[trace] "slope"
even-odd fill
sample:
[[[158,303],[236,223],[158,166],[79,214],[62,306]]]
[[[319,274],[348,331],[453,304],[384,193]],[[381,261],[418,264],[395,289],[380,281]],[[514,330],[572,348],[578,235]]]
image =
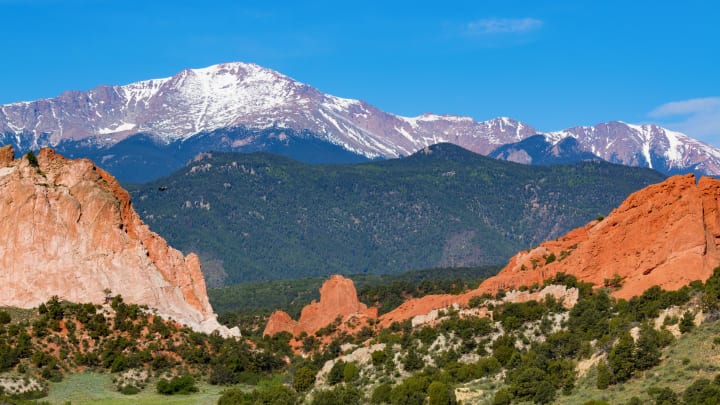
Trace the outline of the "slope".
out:
[[[212,150],[235,151],[284,151],[288,156],[309,157],[304,151],[310,142],[321,162],[355,161],[359,159],[394,158],[408,155],[430,144],[450,142],[481,154],[487,154],[503,145],[513,144],[540,133],[554,145],[562,139],[571,139],[579,152],[590,153],[612,163],[653,168],[665,174],[694,173],[720,175],[720,150],[690,137],[652,124],[636,125],[616,121],[543,133],[525,123],[502,116],[480,122],[470,117],[426,113],[415,117],[406,117],[383,111],[364,101],[333,96],[275,71],[252,64],[236,62],[184,70],[171,77],[147,80],[120,86],[101,85],[88,91],[68,91],[54,98],[0,105],[0,145],[10,144],[17,150],[23,152],[49,146],[71,157],[90,157],[123,181],[145,181],[169,174],[196,153]],[[145,170],[137,170],[136,163],[142,163]]]
[[[216,330],[225,336],[234,333],[218,324],[207,297],[206,286],[197,256],[193,254],[184,255],[171,247],[142,221],[132,207],[128,194],[111,175],[99,169],[89,160],[68,160],[49,149],[42,149],[38,156],[29,153],[25,158],[15,159],[11,146],[0,148],[0,274],[0,305],[31,308],[54,296],[78,302],[82,300],[102,303],[110,291],[121,294],[131,303],[148,305],[164,317],[173,319],[196,330],[210,332]]]
[[[664,289],[675,290],[695,280],[706,280],[720,263],[720,207],[717,200],[720,195],[720,181],[703,176],[698,182],[693,174],[683,176],[674,176],[661,183],[649,186],[632,194],[605,218],[599,218],[556,239],[547,241],[534,248],[518,252],[498,274],[483,281],[477,289],[462,296],[428,296],[410,300],[384,316],[382,321],[385,325],[425,314],[432,308],[446,307],[454,303],[466,305],[470,298],[522,286],[540,285],[546,280],[561,275],[569,275],[594,286],[612,288],[614,297],[629,298],[639,295],[653,286],[659,286]]]
[[[589,162],[566,166],[532,167],[486,158],[450,144],[440,144],[425,149],[407,158],[352,165],[308,165],[271,154],[214,153],[200,157],[178,172],[157,181],[129,188],[140,213],[149,224],[182,250],[198,252],[203,261],[208,283],[212,286],[246,281],[362,273],[389,273],[421,268],[494,264],[503,263],[516,251],[555,237],[599,215],[605,214],[633,191],[663,179],[661,174],[645,169],[631,168],[598,162]]]

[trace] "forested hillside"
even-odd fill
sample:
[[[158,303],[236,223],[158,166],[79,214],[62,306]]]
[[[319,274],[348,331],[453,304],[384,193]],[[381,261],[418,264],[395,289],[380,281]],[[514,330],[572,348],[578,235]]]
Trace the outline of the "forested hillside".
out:
[[[143,185],[128,186],[136,208],[147,224],[179,249],[200,254],[209,286],[217,286],[247,281],[325,276],[330,274],[393,273],[411,269],[502,264],[514,253],[560,235],[601,215],[605,215],[633,191],[662,180],[664,176],[654,171],[596,162],[546,167],[528,166],[486,158],[450,144],[439,144],[405,158],[352,165],[309,165],[271,154],[211,153],[198,158],[171,176]]]

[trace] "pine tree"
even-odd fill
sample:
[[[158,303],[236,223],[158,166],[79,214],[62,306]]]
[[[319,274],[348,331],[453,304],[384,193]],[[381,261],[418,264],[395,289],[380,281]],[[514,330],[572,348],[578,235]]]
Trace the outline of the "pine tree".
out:
[[[635,355],[634,351],[635,347],[634,341],[631,335],[626,331],[620,338],[618,342],[609,353],[608,362],[611,368],[617,382],[623,382],[627,380],[631,377],[634,370]]]
[[[661,355],[659,341],[659,333],[650,326],[645,325],[641,330],[637,343],[637,349],[635,355],[635,365],[638,370],[647,370],[659,364]]]
[[[612,382],[612,374],[608,366],[606,361],[603,360],[598,363],[597,367],[598,375],[597,373],[596,387],[603,390],[608,388],[608,387]]]

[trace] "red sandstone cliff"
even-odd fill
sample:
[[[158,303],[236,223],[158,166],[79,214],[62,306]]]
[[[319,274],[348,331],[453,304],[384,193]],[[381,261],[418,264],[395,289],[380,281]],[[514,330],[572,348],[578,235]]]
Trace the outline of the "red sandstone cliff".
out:
[[[55,295],[63,299],[76,302],[104,302],[104,288],[122,295],[126,302],[148,305],[164,317],[171,318],[196,330],[207,332],[217,330],[224,335],[240,335],[237,330],[230,331],[218,323],[209,303],[199,260],[193,253],[185,257],[145,225],[133,209],[128,194],[113,177],[86,159],[68,160],[49,149],[42,149],[37,157],[39,168],[33,167],[26,158],[14,159],[12,147],[0,147],[0,305],[33,307]]]
[[[277,311],[272,314],[264,331],[264,335],[273,335],[282,331],[287,331],[296,336],[302,332],[312,334],[318,330],[332,323],[336,318],[341,317],[343,324],[354,317],[359,320],[377,318],[377,308],[369,308],[358,300],[356,290],[352,281],[339,275],[333,275],[323,284],[320,290],[320,300],[304,307],[298,321],[293,321],[288,314],[282,311]]]
[[[475,290],[461,296],[428,296],[410,300],[381,318],[381,326],[387,326],[393,321],[401,321],[453,303],[466,304],[470,297],[499,290],[541,283],[559,272],[575,275],[579,280],[603,286],[606,279],[621,277],[620,287],[613,292],[616,297],[627,298],[640,294],[654,284],[669,290],[680,288],[694,280],[706,280],[720,263],[720,180],[704,177],[696,183],[695,175],[673,176],[662,183],[653,185],[632,194],[603,220],[594,221],[555,240],[546,242],[531,250],[518,253],[497,275],[486,280]]]

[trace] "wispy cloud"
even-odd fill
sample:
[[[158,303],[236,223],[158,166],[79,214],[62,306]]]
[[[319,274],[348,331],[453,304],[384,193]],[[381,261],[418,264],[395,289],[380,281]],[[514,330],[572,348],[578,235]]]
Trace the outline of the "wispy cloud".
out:
[[[543,26],[543,21],[533,18],[489,18],[472,21],[466,24],[466,33],[470,35],[514,34],[518,34],[538,30]]]
[[[661,105],[650,112],[648,116],[661,121],[661,124],[670,128],[686,133],[691,136],[695,137],[714,144],[720,143],[720,97],[705,97],[671,102]]]

